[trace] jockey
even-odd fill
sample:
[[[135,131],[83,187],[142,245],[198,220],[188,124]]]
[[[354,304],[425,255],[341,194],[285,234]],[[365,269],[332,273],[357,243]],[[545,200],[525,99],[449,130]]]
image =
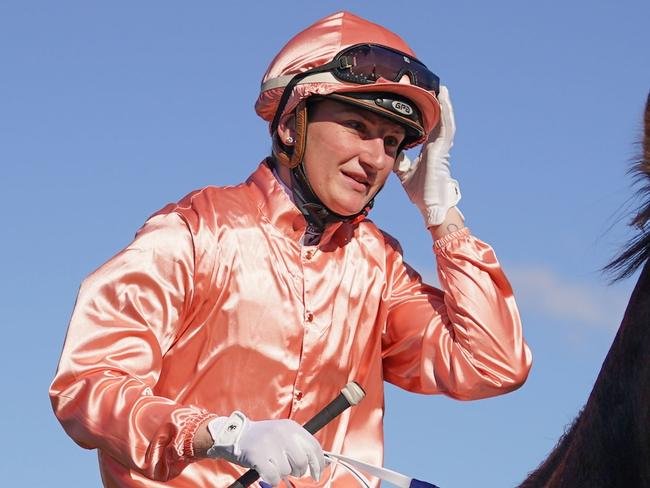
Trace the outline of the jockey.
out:
[[[320,20],[290,40],[272,62],[263,78],[255,111],[269,123],[273,149],[244,184],[236,186],[203,188],[150,216],[130,245],[88,277],[82,284],[50,393],[55,413],[69,435],[84,448],[98,448],[103,483],[109,487],[197,487],[228,486],[248,468],[255,468],[265,482],[275,486],[351,486],[352,475],[335,464],[326,465],[324,450],[374,465],[382,465],[384,381],[416,393],[443,394],[460,399],[478,399],[510,392],[525,382],[531,362],[511,288],[490,246],[471,235],[457,206],[461,194],[449,173],[449,153],[456,127],[447,90],[400,37],[380,26],[344,11]],[[365,218],[391,171],[397,174],[412,202],[420,209],[432,240],[442,290],[429,285],[404,261],[399,242]],[[364,400],[312,436],[301,426],[353,379],[367,392]],[[402,150],[423,144],[421,155],[411,162]]]

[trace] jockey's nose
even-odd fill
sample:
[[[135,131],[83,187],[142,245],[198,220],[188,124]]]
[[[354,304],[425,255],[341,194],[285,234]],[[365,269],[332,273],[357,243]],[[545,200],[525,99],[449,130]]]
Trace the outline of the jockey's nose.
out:
[[[376,171],[384,169],[385,165],[390,163],[388,162],[389,157],[386,152],[384,138],[377,136],[363,140],[362,145],[362,150],[360,154],[360,162]]]

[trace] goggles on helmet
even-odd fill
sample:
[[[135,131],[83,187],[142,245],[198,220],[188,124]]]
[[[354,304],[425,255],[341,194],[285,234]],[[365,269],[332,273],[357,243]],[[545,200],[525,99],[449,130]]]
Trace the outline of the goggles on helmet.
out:
[[[412,84],[429,91],[434,91],[438,96],[439,92],[439,77],[433,73],[420,61],[406,54],[388,47],[374,44],[358,44],[345,49],[336,55],[333,61],[338,66],[331,71],[339,80],[362,84],[368,84],[375,83],[380,77],[390,81],[397,82],[407,73]]]
[[[374,84],[381,78],[393,82],[398,82],[405,74],[409,77],[411,84],[432,92],[438,95],[440,83],[439,77],[433,73],[421,62],[415,58],[397,50],[382,45],[365,43],[351,46],[341,51],[328,63],[294,75],[287,82],[271,125],[272,131],[276,130],[282,113],[294,87],[304,78],[319,73],[331,73],[337,80],[357,84]],[[280,79],[272,80],[276,86],[280,86],[285,76]]]

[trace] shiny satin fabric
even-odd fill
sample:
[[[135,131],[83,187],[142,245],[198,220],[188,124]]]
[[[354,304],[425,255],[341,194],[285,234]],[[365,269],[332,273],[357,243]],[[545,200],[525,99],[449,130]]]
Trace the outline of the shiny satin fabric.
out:
[[[292,38],[273,59],[262,80],[262,85],[283,76],[300,73],[333,60],[336,54],[345,48],[362,43],[371,43],[387,46],[417,58],[411,48],[396,34],[383,27],[348,12],[337,12],[318,21]],[[342,82],[335,79],[330,82],[320,82],[308,83],[308,78],[295,87],[292,94],[282,113],[290,113],[301,100],[311,95],[325,95],[337,92],[370,92],[385,91],[403,96],[416,103],[423,115],[423,125],[427,134],[438,124],[441,109],[434,93],[413,85],[394,82],[380,78],[375,84],[363,85]],[[255,106],[256,111],[264,120],[272,121],[285,87],[262,89]]]
[[[225,487],[245,470],[223,461],[193,458],[192,436],[203,419],[240,410],[254,420],[290,418],[302,424],[338,394],[347,381],[355,380],[368,392],[362,403],[348,410],[315,436],[325,449],[378,465],[383,464],[383,380],[413,392],[432,394],[441,393],[460,399],[476,399],[509,392],[524,383],[532,359],[524,339],[512,291],[491,248],[462,229],[436,242],[434,247],[442,291],[422,283],[419,275],[403,261],[398,242],[368,221],[331,225],[317,247],[300,245],[306,222],[264,161],[245,184],[232,187],[207,187],[156,213],[139,231],[132,243],[92,274],[82,283],[50,395],[55,413],[70,436],[84,448],[98,448],[103,481],[107,487]],[[355,486],[345,470],[328,468],[319,484],[309,478],[291,479],[295,487]]]

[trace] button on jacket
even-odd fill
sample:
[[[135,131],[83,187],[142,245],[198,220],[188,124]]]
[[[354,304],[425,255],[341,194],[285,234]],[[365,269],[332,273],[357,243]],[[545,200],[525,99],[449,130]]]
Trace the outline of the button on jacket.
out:
[[[458,399],[474,399],[506,393],[521,385],[529,372],[532,357],[525,343],[512,291],[491,248],[463,229],[436,241],[434,248],[442,291],[423,283],[419,275],[404,262],[398,242],[368,221],[330,225],[317,246],[301,245],[306,222],[265,162],[240,186],[203,188],[153,215],[139,231],[131,244],[88,277],[81,286],[56,376],[50,390],[54,411],[69,435],[83,447],[98,448],[103,483],[110,487],[226,487],[245,469],[224,461],[194,458],[192,438],[202,420],[240,410],[253,420],[290,418],[302,424],[336,396],[346,383],[355,379],[367,392],[366,398],[315,435],[325,449],[381,465],[383,454],[383,380],[415,393],[445,394]],[[291,479],[295,486],[355,486],[344,470],[329,467],[318,484],[309,478]]]

